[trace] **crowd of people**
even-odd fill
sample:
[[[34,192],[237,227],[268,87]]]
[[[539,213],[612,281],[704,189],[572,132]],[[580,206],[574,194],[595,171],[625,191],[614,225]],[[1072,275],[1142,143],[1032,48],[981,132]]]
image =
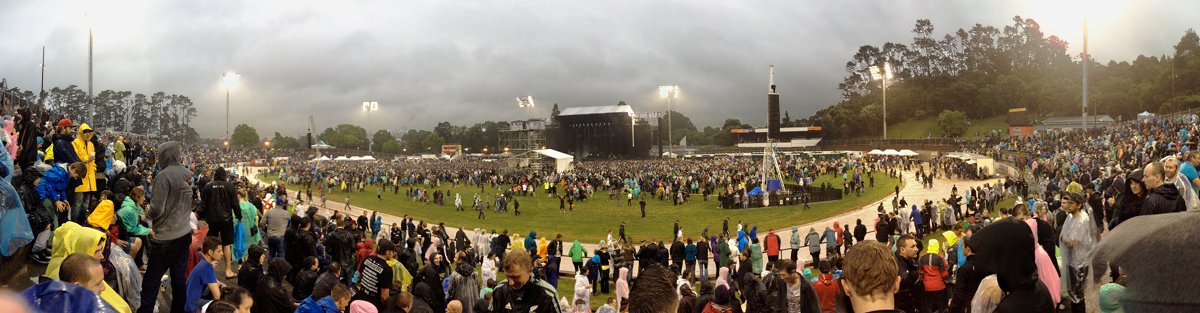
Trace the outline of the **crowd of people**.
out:
[[[952,192],[940,199],[903,199],[897,186],[890,208],[880,203],[876,221],[809,229],[805,235],[792,226],[790,238],[749,225],[722,223],[721,232],[686,238],[676,222],[671,242],[630,242],[622,233],[615,238],[545,238],[529,233],[447,227],[444,221],[423,221],[408,217],[387,226],[375,212],[327,207],[324,198],[336,192],[402,192],[418,201],[474,207],[482,217],[485,205],[520,210],[517,197],[560,196],[567,211],[575,201],[603,198],[628,207],[647,198],[678,203],[714,200],[746,206],[749,189],[762,183],[757,162],[749,159],[583,161],[570,172],[556,173],[548,167],[512,172],[483,161],[285,162],[270,169],[284,181],[267,185],[253,183],[242,161],[271,157],[269,152],[224,153],[215,148],[98,133],[86,124],[19,111],[5,125],[0,152],[1,253],[7,257],[24,248],[32,262],[45,264],[45,273],[19,294],[31,311],[42,312],[592,312],[864,312],[895,310],[909,312],[1053,312],[1067,310],[1193,311],[1200,303],[1191,293],[1190,249],[1200,211],[1196,123],[1174,117],[1135,122],[1089,131],[1047,132],[1031,136],[980,141],[976,151],[1011,160],[1023,175]],[[812,188],[814,176],[841,175],[845,192],[873,184],[876,172],[901,178],[903,170],[915,172],[923,181],[937,176],[975,177],[960,164],[848,158],[832,160],[790,159],[780,165],[788,179]],[[444,184],[501,188],[494,201],[451,194]],[[559,295],[561,274],[573,272],[573,294]],[[592,296],[609,297],[605,303],[591,303]],[[1099,303],[1088,303],[1087,293],[1096,293]],[[799,258],[806,246],[812,259]]]

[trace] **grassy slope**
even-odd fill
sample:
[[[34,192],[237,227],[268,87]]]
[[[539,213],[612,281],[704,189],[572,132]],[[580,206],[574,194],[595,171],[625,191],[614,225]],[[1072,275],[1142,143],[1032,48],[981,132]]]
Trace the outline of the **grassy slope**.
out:
[[[932,134],[936,139],[941,132],[937,124],[936,117],[916,120],[909,120],[889,125],[888,130],[888,137],[894,139],[920,139]],[[972,121],[964,135],[964,138],[975,138],[977,133],[983,135],[988,131],[998,129],[1002,131],[1007,131],[1007,117],[1003,115]]]
[[[531,229],[551,239],[551,234],[560,233],[569,240],[577,238],[594,243],[605,238],[609,230],[616,236],[620,222],[626,222],[627,235],[634,240],[648,239],[669,240],[673,221],[678,218],[686,236],[698,236],[706,226],[712,235],[720,231],[722,219],[729,217],[731,229],[740,220],[747,225],[758,225],[762,234],[769,228],[778,228],[807,223],[859,208],[882,198],[893,191],[893,187],[899,184],[898,180],[876,173],[876,186],[857,198],[852,194],[840,201],[813,204],[811,209],[803,210],[798,206],[778,207],[744,210],[725,210],[717,208],[715,198],[705,203],[699,195],[693,195],[690,203],[672,207],[671,201],[647,200],[646,218],[641,218],[636,199],[632,206],[626,207],[623,199],[619,204],[607,199],[607,194],[596,193],[597,198],[576,203],[574,212],[559,213],[557,200],[540,193],[535,197],[519,197],[522,215],[518,217],[512,214],[511,203],[509,212],[499,214],[486,210],[487,221],[476,220],[477,213],[467,207],[465,212],[455,212],[453,205],[453,192],[462,193],[464,205],[468,207],[471,197],[481,189],[462,186],[456,187],[443,185],[442,190],[450,189],[451,193],[444,206],[420,204],[400,195],[393,195],[390,191],[384,193],[381,201],[376,199],[374,187],[365,192],[350,192],[351,204],[399,216],[407,214],[428,221],[444,222],[451,227],[507,229],[510,233],[527,234]],[[343,201],[347,194],[337,191],[327,197],[331,201]],[[831,181],[840,186],[841,177],[824,176],[817,181]],[[498,190],[486,188],[485,193],[493,199]],[[278,180],[275,176],[268,175],[259,178],[267,182]],[[401,195],[408,189],[402,188]]]

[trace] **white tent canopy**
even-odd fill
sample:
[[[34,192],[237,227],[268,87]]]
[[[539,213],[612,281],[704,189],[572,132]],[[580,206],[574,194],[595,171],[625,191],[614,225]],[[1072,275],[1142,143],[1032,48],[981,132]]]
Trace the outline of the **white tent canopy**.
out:
[[[340,156],[333,159],[335,161],[347,161],[351,159],[344,156]]]
[[[897,150],[893,149],[888,149],[884,151],[883,151],[882,155],[895,156],[899,155],[899,152]]]
[[[911,150],[905,149],[898,152],[898,155],[903,156],[915,156],[919,155],[919,154]]]
[[[315,158],[310,161],[325,161],[332,160],[327,156],[321,156],[316,158]]]
[[[327,144],[326,144],[322,141],[318,141],[317,143],[312,145],[311,148],[316,149],[329,149],[333,148],[333,147]]]
[[[557,173],[562,173],[571,170],[573,166],[574,157],[570,155],[556,150],[550,149],[543,149],[539,150],[533,150],[541,155],[555,159],[555,168]]]
[[[874,149],[868,152],[869,155],[880,155],[884,152],[878,149]]]

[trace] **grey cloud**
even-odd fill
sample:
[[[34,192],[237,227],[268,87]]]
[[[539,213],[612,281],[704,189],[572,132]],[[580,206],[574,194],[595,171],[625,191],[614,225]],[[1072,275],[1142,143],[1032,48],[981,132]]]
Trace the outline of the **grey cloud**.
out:
[[[113,2],[134,7],[127,18],[144,26],[128,33],[97,33],[96,90],[119,89],[147,93],[159,91],[189,95],[200,109],[196,127],[206,136],[221,136],[224,128],[224,96],[218,78],[226,69],[240,72],[243,78],[232,94],[234,123],[251,123],[263,133],[301,134],[307,127],[307,115],[314,115],[320,129],[342,123],[366,125],[366,117],[358,107],[363,100],[381,101],[381,109],[372,116],[372,128],[430,128],[441,120],[459,124],[524,118],[525,113],[515,108],[514,97],[533,94],[539,103],[538,114],[546,115],[554,102],[564,107],[612,104],[624,100],[639,111],[665,110],[665,103],[656,96],[658,84],[679,84],[683,91],[676,108],[701,125],[717,125],[730,116],[758,126],[765,123],[766,65],[775,64],[784,109],[798,119],[838,101],[836,85],[844,75],[843,65],[861,45],[911,41],[910,29],[917,18],[931,18],[939,35],[978,23],[1003,27],[1015,14],[1040,20],[1039,1],[603,1],[363,1],[359,2],[275,1],[126,1]],[[86,30],[75,17],[57,10],[65,1],[0,3],[0,75],[22,89],[36,88],[39,47],[47,44],[47,86],[86,85]],[[1141,2],[1124,10],[1114,25],[1096,25],[1092,50],[1097,59],[1129,60],[1139,54],[1170,54],[1180,35],[1200,17],[1198,4],[1160,0]],[[1080,44],[1073,38],[1066,38],[1075,54]]]

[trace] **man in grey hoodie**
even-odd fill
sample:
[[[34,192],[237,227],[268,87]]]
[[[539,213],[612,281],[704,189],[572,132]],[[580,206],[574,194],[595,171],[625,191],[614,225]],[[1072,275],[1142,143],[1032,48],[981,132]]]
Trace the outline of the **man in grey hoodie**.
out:
[[[151,204],[148,210],[148,216],[152,222],[151,240],[149,241],[148,254],[149,263],[143,280],[141,292],[141,304],[137,313],[153,313],[158,296],[162,276],[170,269],[172,295],[170,299],[186,299],[186,267],[189,254],[188,249],[191,242],[191,227],[189,223],[192,206],[191,172],[182,166],[183,153],[181,143],[171,141],[158,145],[157,150],[160,170],[154,175]],[[171,301],[171,312],[184,312],[184,301]]]
[[[790,246],[792,250],[791,255],[791,260],[795,263],[798,259],[798,251],[801,246],[801,242],[800,235],[798,230],[798,226],[792,225],[792,232],[790,240]]]

